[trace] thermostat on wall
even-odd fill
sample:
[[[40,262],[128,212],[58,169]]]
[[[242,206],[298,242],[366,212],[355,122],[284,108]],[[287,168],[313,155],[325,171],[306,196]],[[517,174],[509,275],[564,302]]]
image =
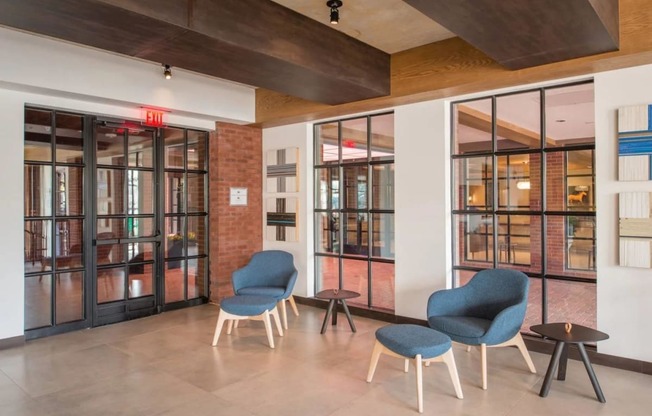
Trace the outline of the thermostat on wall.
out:
[[[247,188],[231,187],[230,190],[230,206],[247,206]]]

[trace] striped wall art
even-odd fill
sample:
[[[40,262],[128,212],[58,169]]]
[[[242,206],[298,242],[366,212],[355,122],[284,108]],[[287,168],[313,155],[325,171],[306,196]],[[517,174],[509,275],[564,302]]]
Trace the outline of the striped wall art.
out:
[[[299,191],[298,171],[299,149],[295,147],[285,149],[271,150],[267,152],[266,163],[267,173],[266,177],[267,183],[267,192],[272,193],[295,192]]]
[[[619,265],[629,267],[652,268],[652,193],[646,192],[630,192],[619,194]]]
[[[298,229],[297,225],[298,203],[298,198],[292,197],[287,198],[268,198],[266,202],[266,239],[272,241],[279,241],[294,242],[298,241]]]
[[[618,110],[618,132],[619,156],[618,179],[622,181],[643,181],[652,180],[652,105],[641,105],[637,106],[623,107]]]

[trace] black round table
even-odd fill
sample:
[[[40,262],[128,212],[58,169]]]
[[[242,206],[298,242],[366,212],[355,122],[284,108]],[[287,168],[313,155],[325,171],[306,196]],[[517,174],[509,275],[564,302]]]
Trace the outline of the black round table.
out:
[[[322,325],[321,334],[325,333],[328,321],[332,312],[332,325],[337,325],[337,304],[341,303],[345,314],[350,325],[352,331],[356,333],[356,328],[353,322],[350,312],[346,303],[346,299],[356,298],[360,296],[360,293],[342,289],[330,289],[319,292],[315,296],[315,298],[320,299],[329,300],[328,308]]]
[[[558,369],[557,380],[565,380],[568,355],[568,348],[569,344],[575,344],[578,350],[599,401],[605,404],[606,400],[600,386],[587,354],[584,343],[589,342],[596,342],[608,339],[610,335],[584,326],[573,324],[570,332],[566,332],[565,327],[566,323],[550,323],[548,324],[536,325],[529,327],[532,331],[557,342],[548,367],[540,393],[541,398],[548,395],[554,372]]]

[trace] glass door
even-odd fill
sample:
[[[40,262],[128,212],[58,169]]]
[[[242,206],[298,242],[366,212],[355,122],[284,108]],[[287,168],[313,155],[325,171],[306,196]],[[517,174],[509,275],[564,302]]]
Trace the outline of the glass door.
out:
[[[157,277],[158,249],[161,239],[156,213],[158,197],[156,183],[157,168],[155,139],[157,130],[141,127],[115,126],[97,121],[94,130],[95,156],[94,165],[95,215],[93,227],[94,285],[94,325],[101,325],[153,314],[157,312],[159,284]]]

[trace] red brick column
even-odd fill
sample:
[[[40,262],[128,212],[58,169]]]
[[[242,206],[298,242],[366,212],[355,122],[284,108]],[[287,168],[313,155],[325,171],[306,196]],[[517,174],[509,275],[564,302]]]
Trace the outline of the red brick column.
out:
[[[231,276],[232,272],[246,264],[254,252],[262,250],[262,129],[218,122],[209,140],[209,157],[210,169],[209,192],[210,232],[210,300],[215,301],[232,295]],[[248,189],[248,206],[229,206],[230,187],[244,187]]]

